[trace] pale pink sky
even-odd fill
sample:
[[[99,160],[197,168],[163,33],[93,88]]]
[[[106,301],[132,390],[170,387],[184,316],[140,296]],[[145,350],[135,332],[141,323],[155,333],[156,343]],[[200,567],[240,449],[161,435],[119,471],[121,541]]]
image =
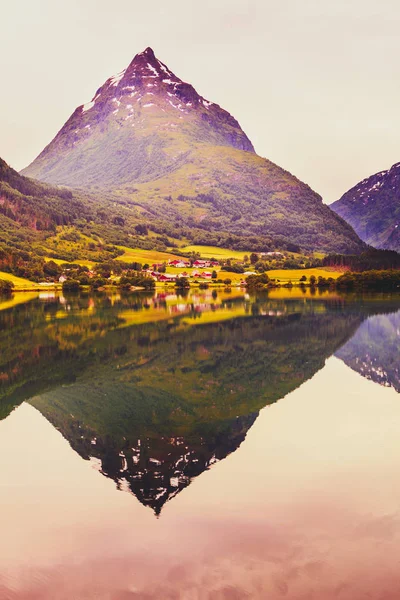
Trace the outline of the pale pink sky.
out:
[[[0,98],[0,156],[17,169],[26,166],[54,136],[77,106],[91,99],[98,87],[111,75],[123,69],[136,54],[148,46],[181,78],[191,82],[201,94],[224,107],[236,117],[253,142],[258,153],[272,160],[309,184],[330,203],[362,178],[400,161],[399,143],[400,131],[400,83],[398,58],[400,54],[400,4],[395,0],[205,0],[120,0],[116,3],[108,0],[21,0],[1,4],[0,64],[2,83]]]

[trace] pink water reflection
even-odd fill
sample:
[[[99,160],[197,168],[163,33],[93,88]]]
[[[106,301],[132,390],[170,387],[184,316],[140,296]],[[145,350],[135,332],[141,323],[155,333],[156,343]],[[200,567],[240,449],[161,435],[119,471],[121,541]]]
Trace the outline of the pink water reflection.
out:
[[[399,552],[400,548],[400,397],[393,389],[381,387],[355,373],[334,357],[314,378],[262,413],[238,450],[199,477],[164,508],[159,520],[130,494],[117,491],[113,481],[104,477],[72,451],[67,442],[37,411],[25,403],[0,424],[1,539],[0,550],[0,598],[15,600],[158,599],[209,600],[253,598],[267,599],[314,600],[392,600],[400,598]]]

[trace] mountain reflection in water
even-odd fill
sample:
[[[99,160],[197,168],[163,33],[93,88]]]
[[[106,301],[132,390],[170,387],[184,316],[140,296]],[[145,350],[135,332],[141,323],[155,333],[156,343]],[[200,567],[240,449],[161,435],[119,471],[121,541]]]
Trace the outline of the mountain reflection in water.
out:
[[[83,459],[92,461],[101,473],[114,480],[118,488],[132,492],[141,503],[159,515],[165,503],[190,484],[193,479],[238,448],[263,407],[280,399],[312,377],[334,353],[355,370],[376,381],[399,389],[399,313],[389,315],[399,304],[397,298],[371,298],[365,301],[330,294],[311,296],[299,294],[286,298],[205,293],[181,297],[171,294],[104,295],[63,297],[51,294],[0,310],[0,417],[5,418],[15,406],[26,400],[57,428]]]
[[[350,341],[341,348],[335,355],[341,359],[350,367],[368,379],[387,387],[393,387],[398,393],[400,389],[400,311],[395,313],[376,315],[365,320],[360,326]]]

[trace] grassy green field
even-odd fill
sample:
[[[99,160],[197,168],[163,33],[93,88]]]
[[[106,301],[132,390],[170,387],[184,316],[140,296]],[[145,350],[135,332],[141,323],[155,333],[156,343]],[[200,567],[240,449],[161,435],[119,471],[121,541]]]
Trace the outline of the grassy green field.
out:
[[[153,263],[158,263],[167,262],[170,260],[179,259],[183,258],[173,254],[152,250],[134,249],[122,246],[117,246],[124,251],[124,254],[118,257],[118,261],[119,260],[126,262],[138,262],[143,264],[147,263],[151,265]]]
[[[248,257],[252,252],[229,250],[229,249],[212,246],[190,245],[179,249],[183,252],[197,252],[201,254],[201,257],[206,259],[210,258],[221,259],[225,259],[232,258],[242,260],[246,254]]]
[[[90,268],[97,263],[94,262],[89,260],[80,259],[76,259],[78,260],[71,261],[71,264],[81,265],[82,266],[86,266]],[[70,262],[69,261],[47,257],[43,257],[46,262],[52,261],[58,265],[61,265],[65,263]]]
[[[303,275],[307,277],[307,283],[311,275],[314,275],[317,280],[319,276],[327,278],[331,277],[335,279],[344,273],[328,268],[311,268],[309,269],[283,269],[271,270],[267,272],[268,276],[272,279],[279,280],[280,283],[284,284],[290,281],[294,284],[300,283],[300,279]],[[218,279],[230,279],[234,285],[246,279],[246,275],[222,270],[217,266],[215,269],[218,275]],[[209,272],[214,270],[214,268],[196,269],[193,268],[177,269],[173,267],[167,267],[166,273],[178,275],[179,273],[186,272],[190,275],[196,271],[200,272],[207,271]],[[206,280],[210,283],[213,281]]]
[[[282,283],[286,283],[291,280],[294,283],[299,283],[301,276],[307,276],[307,282],[309,278],[312,274],[318,279],[319,276],[327,278],[330,277],[336,279],[344,273],[341,271],[330,270],[329,268],[312,268],[308,269],[280,269],[268,271],[267,273],[270,278],[278,280]]]
[[[301,276],[306,276],[307,278],[306,284],[312,274],[318,279],[319,276],[326,278],[331,277],[335,279],[344,273],[342,272],[327,268],[311,268],[309,269],[283,269],[271,270],[267,272],[268,276],[272,279],[279,280],[279,283],[284,284],[290,281],[294,284],[299,284]],[[215,268],[219,279],[231,279],[233,285],[237,284],[241,281],[245,280],[247,276],[243,274],[230,272],[222,270],[218,267]],[[187,268],[185,269],[178,269],[171,267],[167,267],[166,273],[178,275],[179,273],[186,272],[190,275],[195,271],[201,272],[206,271],[211,272],[214,268],[200,269]],[[206,280],[211,284],[213,280]]]
[[[44,289],[44,286],[39,286],[39,284],[32,282],[27,279],[18,277],[13,275],[9,273],[0,271],[0,279],[11,281],[15,285],[15,290],[22,289],[27,289],[31,290],[33,289],[37,290]]]

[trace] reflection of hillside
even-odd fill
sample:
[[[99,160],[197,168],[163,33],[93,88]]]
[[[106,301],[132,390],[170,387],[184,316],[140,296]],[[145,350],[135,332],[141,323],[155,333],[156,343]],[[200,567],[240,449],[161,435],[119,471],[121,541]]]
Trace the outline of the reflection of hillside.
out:
[[[171,327],[172,323],[182,322],[181,316],[188,323],[203,323],[210,319],[231,318],[239,314],[244,315],[250,313],[250,301],[234,297],[228,300],[225,293],[216,298],[209,291],[203,295],[198,292],[183,299],[174,294],[143,294],[109,297],[100,295],[65,298],[49,297],[43,300],[31,300],[28,304],[1,303],[1,307],[6,306],[0,313],[0,417],[4,418],[14,406],[33,395],[71,381],[102,353],[107,354],[108,333],[116,328],[128,327],[134,322],[138,337],[147,335],[144,325],[148,321],[152,337],[158,336],[158,327],[153,324],[160,319],[167,323],[160,328]],[[187,304],[189,310],[180,316],[174,316],[169,309],[177,302]],[[206,302],[211,306],[211,299],[215,304],[214,312],[202,313],[192,309]],[[299,306],[291,306],[290,311],[302,310],[304,306],[300,302]],[[126,318],[127,314],[135,315],[135,319]],[[122,333],[119,339],[126,339]],[[128,332],[127,340],[132,336]]]
[[[192,479],[213,464],[238,448],[262,407],[277,400],[300,385],[322,367],[326,358],[345,342],[362,320],[358,315],[334,311],[282,314],[276,318],[259,306],[256,313],[264,312],[264,316],[252,316],[194,327],[185,326],[179,321],[166,321],[110,331],[106,337],[106,345],[77,377],[75,384],[32,398],[31,403],[58,428],[82,457],[94,459],[103,473],[116,481],[118,487],[132,491],[143,504],[151,507],[158,515],[164,503],[189,484]]]
[[[77,299],[77,313],[69,315],[66,306],[62,314],[58,299],[48,302],[31,302],[27,304],[15,306],[12,310],[0,311],[0,418],[4,418],[15,405],[35,394],[68,382],[74,381],[76,374],[84,369],[87,363],[93,359],[94,345],[100,346],[105,332],[118,325],[119,321],[116,315],[105,311],[91,315],[90,310],[90,300],[87,298]]]
[[[390,386],[400,393],[400,311],[393,314],[371,316],[362,323],[355,334],[335,355],[340,358],[350,367],[368,379],[385,386]]]
[[[36,395],[31,401],[60,431],[82,457],[93,460],[105,475],[113,479],[120,488],[132,491],[141,502],[159,513],[163,505],[212,464],[239,448],[261,407],[276,401],[297,387],[323,366],[325,359],[346,342],[367,315],[382,310],[385,302],[353,303],[338,297],[278,300],[261,295],[254,298],[223,296],[218,298],[208,292],[194,297],[130,295],[59,298],[22,304],[0,312],[0,417],[5,418],[15,405]],[[178,313],[170,308],[179,305]]]

